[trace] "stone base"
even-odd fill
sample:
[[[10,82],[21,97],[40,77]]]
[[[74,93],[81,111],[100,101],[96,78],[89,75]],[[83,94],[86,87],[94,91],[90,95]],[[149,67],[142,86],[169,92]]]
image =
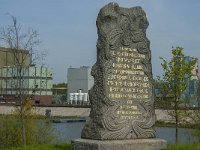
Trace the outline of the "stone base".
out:
[[[82,139],[77,139],[72,141],[72,150],[166,150],[167,148],[167,144],[166,140],[155,138],[151,138],[153,139],[143,139],[125,140],[106,140],[104,141],[100,140]]]

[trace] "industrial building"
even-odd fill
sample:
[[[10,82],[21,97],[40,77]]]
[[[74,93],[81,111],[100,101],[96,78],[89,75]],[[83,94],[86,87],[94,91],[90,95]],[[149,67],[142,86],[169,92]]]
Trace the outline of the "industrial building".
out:
[[[52,98],[52,71],[49,69],[45,67],[38,67],[32,66],[24,67],[22,68],[22,72],[23,73],[19,74],[19,68],[15,67],[11,67],[5,66],[7,67],[1,67],[0,70],[0,90],[1,102],[7,102],[12,101],[12,103],[16,103],[14,98],[18,95],[19,91],[19,84],[21,84],[21,92],[25,95],[29,95],[34,96],[34,99],[36,104],[47,105],[51,104]],[[21,78],[21,80],[18,79]]]
[[[14,67],[12,66],[16,66],[17,62],[17,60],[15,59],[19,58],[19,61],[21,61],[20,59],[24,58],[23,59],[23,65],[25,66],[29,66],[31,63],[31,54],[30,56],[29,51],[25,50],[17,50],[17,54],[15,50],[7,48],[0,47],[0,67],[9,66]]]
[[[68,68],[67,80],[68,86],[68,102],[71,103],[73,102],[71,101],[75,101],[76,104],[78,102],[76,101],[85,102],[83,103],[88,103],[88,94],[87,94],[89,89],[93,86],[94,82],[94,80],[92,76],[91,75],[91,68],[87,66],[82,66],[79,68]]]
[[[47,105],[51,104],[52,98],[52,72],[50,69],[43,67],[37,67],[32,65],[31,62],[31,55],[28,50],[18,50],[7,48],[0,47],[0,103],[17,103],[17,101],[16,97],[18,96],[19,92],[20,88],[22,93],[24,95],[29,95],[34,96],[34,99],[37,104],[42,104]],[[19,70],[21,70],[21,73],[19,73]],[[18,87],[20,86],[21,88]]]

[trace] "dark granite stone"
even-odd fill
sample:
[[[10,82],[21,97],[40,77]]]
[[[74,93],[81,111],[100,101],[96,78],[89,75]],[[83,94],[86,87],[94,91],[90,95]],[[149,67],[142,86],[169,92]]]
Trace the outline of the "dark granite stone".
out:
[[[161,139],[154,138],[152,139],[144,139],[126,140],[108,140],[104,141],[100,140],[80,139],[75,139],[77,140],[72,141],[72,150],[166,150],[167,148],[167,143],[166,141]]]
[[[100,11],[97,18],[98,37],[97,46],[97,62],[93,65],[91,73],[94,78],[94,85],[89,92],[89,97],[91,104],[90,120],[86,124],[82,132],[81,137],[86,139],[109,140],[129,139],[148,138],[155,138],[155,132],[152,127],[155,122],[154,99],[153,95],[152,74],[151,60],[150,43],[146,36],[146,30],[149,24],[147,20],[145,12],[143,11],[141,7],[125,8],[121,8],[115,3],[110,3],[103,7]]]

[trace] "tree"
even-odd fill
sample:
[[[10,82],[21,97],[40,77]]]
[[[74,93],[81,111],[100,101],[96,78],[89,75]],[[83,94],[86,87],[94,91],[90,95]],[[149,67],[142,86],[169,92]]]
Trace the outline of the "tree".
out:
[[[25,123],[27,115],[31,111],[33,104],[29,101],[31,101],[33,97],[29,94],[27,90],[24,90],[25,82],[24,75],[29,66],[35,64],[38,60],[43,58],[45,55],[45,53],[38,53],[38,51],[34,48],[40,44],[40,40],[38,40],[38,35],[37,31],[32,29],[33,28],[29,28],[27,32],[25,33],[22,32],[22,26],[18,23],[16,18],[12,16],[11,15],[12,20],[12,24],[11,25],[0,28],[0,40],[2,45],[10,50],[13,54],[14,63],[15,69],[14,73],[12,73],[12,77],[15,78],[14,83],[12,83],[16,90],[16,99],[20,104],[19,108],[17,106],[17,111],[19,114],[21,124],[22,138],[23,144],[25,147],[27,142],[26,139],[26,130]],[[33,94],[34,96],[34,92],[37,87],[32,88]]]
[[[52,88],[54,96],[55,95],[63,95],[67,94],[67,83],[56,83],[58,84],[53,84],[53,88]]]
[[[176,138],[176,144],[178,141],[178,124],[180,120],[180,109],[181,97],[183,93],[187,86],[187,84],[190,79],[192,75],[192,71],[196,62],[196,59],[188,60],[187,59],[183,52],[183,48],[179,47],[175,47],[177,48],[172,48],[172,54],[173,56],[169,62],[167,62],[164,58],[160,57],[160,58],[163,62],[162,61],[161,65],[164,71],[163,78],[164,83],[165,83],[163,88],[166,90],[167,89],[169,93],[173,95],[173,102],[172,100],[173,106],[172,104],[173,108],[175,121],[175,126],[176,130],[175,134]]]
[[[56,83],[58,84],[53,84],[53,89],[52,87],[53,95],[53,103],[56,104],[64,104],[66,102],[67,98],[67,83]]]
[[[172,97],[173,97],[165,87],[168,84],[166,83],[165,83],[158,75],[156,79],[154,79],[155,98],[155,106],[156,108],[165,109],[169,109],[171,107],[171,103]]]

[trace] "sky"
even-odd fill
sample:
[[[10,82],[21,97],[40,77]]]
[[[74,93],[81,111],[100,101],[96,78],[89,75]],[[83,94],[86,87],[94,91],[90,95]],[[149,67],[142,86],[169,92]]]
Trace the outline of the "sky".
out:
[[[179,46],[184,48],[184,54],[200,59],[200,4],[200,0],[115,0],[111,1],[107,0],[0,0],[0,27],[11,24],[12,22],[11,18],[8,14],[15,16],[25,32],[29,26],[39,32],[39,39],[43,42],[36,48],[40,51],[46,51],[47,55],[44,60],[45,65],[53,70],[53,83],[67,82],[67,69],[70,67],[78,68],[81,66],[92,66],[96,60],[96,48],[97,36],[96,19],[99,11],[102,7],[110,2],[117,2],[119,6],[128,8],[137,6],[141,6],[146,13],[149,22],[149,26],[147,29],[147,36],[151,43],[152,61],[153,74],[155,78],[158,75],[162,75],[162,70],[160,56],[170,60],[172,46],[174,47]]]

